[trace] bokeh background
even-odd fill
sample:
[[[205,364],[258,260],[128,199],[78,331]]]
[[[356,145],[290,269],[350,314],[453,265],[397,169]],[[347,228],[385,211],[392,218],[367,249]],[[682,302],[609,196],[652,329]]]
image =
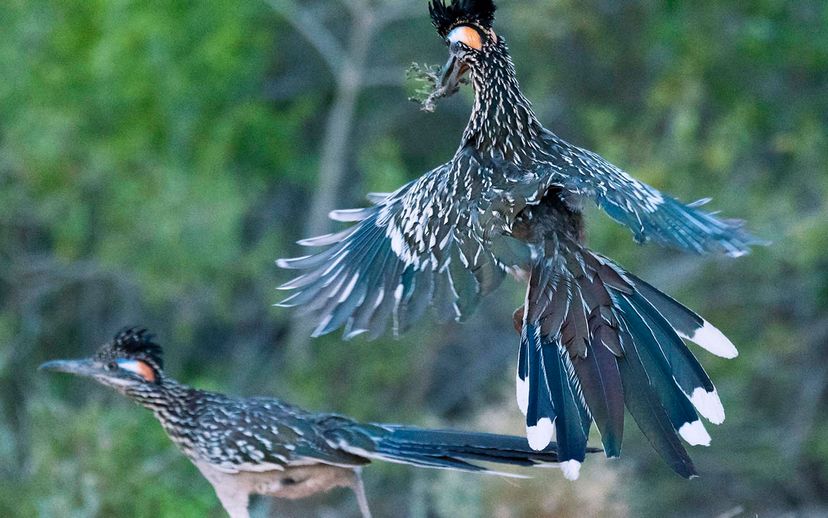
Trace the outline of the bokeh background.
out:
[[[509,317],[522,298],[518,284],[509,281],[465,323],[439,325],[430,317],[401,340],[306,339],[309,326],[273,304],[283,297],[274,288],[288,277],[272,261],[299,252],[294,240],[335,227],[324,219],[328,209],[363,205],[365,192],[391,190],[451,157],[471,107],[470,91],[442,103],[429,115],[409,101],[404,69],[413,61],[441,64],[447,52],[430,26],[424,0],[283,0],[144,2],[132,0],[6,0],[0,3],[0,516],[223,516],[209,485],[171,445],[149,413],[91,383],[36,372],[36,366],[47,359],[88,355],[124,324],[149,325],[166,347],[169,373],[189,384],[246,395],[275,395],[315,410],[336,411],[366,420],[523,433],[512,390],[517,341]],[[596,212],[591,219],[591,246],[683,301],[723,329],[740,348],[741,356],[729,362],[695,349],[717,385],[729,417],[721,427],[710,426],[713,446],[691,448],[702,477],[689,482],[674,476],[630,425],[622,460],[589,459],[578,483],[568,483],[553,469],[523,481],[377,465],[365,471],[369,497],[377,516],[825,516],[828,512],[828,113],[828,4],[820,0],[735,2],[502,0],[496,27],[510,44],[523,86],[544,124],[574,143],[594,149],[646,181],[687,201],[712,195],[712,207],[748,220],[754,232],[774,243],[743,258],[697,257],[633,243],[628,232]],[[255,516],[356,516],[355,500],[345,489],[301,503],[256,499]]]

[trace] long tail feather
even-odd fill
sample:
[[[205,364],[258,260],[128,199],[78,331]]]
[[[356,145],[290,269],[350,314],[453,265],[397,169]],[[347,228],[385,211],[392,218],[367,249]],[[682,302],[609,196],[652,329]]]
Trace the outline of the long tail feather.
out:
[[[631,415],[654,448],[676,473],[686,478],[696,476],[697,472],[689,456],[680,441],[656,394],[652,391],[647,383],[646,374],[641,364],[627,355],[619,360],[619,371],[625,388],[624,397],[627,408]],[[627,334],[627,340],[632,340]]]
[[[530,448],[525,438],[513,436],[483,433],[425,429],[392,425],[370,425],[351,422],[346,425],[327,431],[326,435],[332,444],[345,451],[362,457],[425,467],[514,475],[491,470],[475,463],[484,462],[527,467],[538,466],[553,466],[559,463],[557,445],[553,442],[540,451]],[[589,452],[600,451],[591,448]]]
[[[588,413],[582,402],[580,390],[568,352],[562,340],[570,344],[581,343],[588,332],[588,324],[579,301],[562,304],[558,301],[553,302],[546,286],[557,283],[548,270],[535,268],[527,296],[527,308],[536,308],[537,312],[527,309],[524,316],[517,381],[520,403],[523,407],[523,394],[526,393],[526,418],[527,436],[530,446],[537,450],[543,449],[552,440],[553,434],[557,434],[559,454],[566,477],[572,479],[578,478],[580,465],[584,460],[589,428]],[[559,328],[564,324],[563,332],[550,333],[551,328]],[[557,313],[562,309],[568,315],[566,319]]]
[[[673,328],[650,303],[639,294],[635,294],[629,301],[657,340],[670,367],[672,375],[681,390],[697,409],[700,414],[714,424],[719,424],[724,421],[725,414],[714,385],[698,361],[681,340]]]
[[[739,353],[730,340],[717,329],[701,317],[672,298],[653,287],[644,281],[634,276],[629,275],[634,281],[638,292],[656,308],[679,335],[695,343],[709,352],[718,356],[729,359],[735,358]]]
[[[602,443],[607,457],[620,457],[623,437],[624,407],[623,388],[616,358],[607,348],[593,340],[588,347],[586,359],[575,358],[573,363],[585,400],[602,438]]]
[[[722,356],[735,356],[735,348],[718,330],[681,304],[602,257],[577,246],[538,260],[531,271],[523,315],[516,381],[519,406],[526,416],[527,436],[531,448],[542,449],[556,436],[560,462],[568,464],[567,474],[574,479],[583,458],[591,420],[595,420],[607,457],[621,455],[625,406],[656,450],[679,475],[686,477],[694,476],[696,471],[680,439],[691,445],[710,445],[710,438],[698,414],[715,424],[723,422],[724,412],[713,383],[681,338],[686,336]]]
[[[658,396],[675,430],[691,445],[709,445],[710,439],[689,399],[681,392],[672,375],[670,366],[663,354],[660,342],[624,295],[616,297],[616,302],[622,312],[631,338],[626,345],[625,351],[628,358],[641,363],[650,385]]]
[[[526,359],[526,378],[524,378],[527,388],[526,423],[526,432],[529,445],[535,450],[541,450],[551,443],[554,432],[553,422],[557,415],[555,411],[546,371],[543,362],[542,347],[539,330],[536,326],[527,323],[522,330],[521,349],[525,351]]]
[[[566,477],[573,480],[578,478],[580,465],[585,459],[588,431],[588,426],[585,431],[581,418],[579,396],[577,388],[570,381],[571,364],[568,357],[569,353],[555,342],[547,342],[542,345],[542,359],[554,407],[557,414],[554,425],[557,433],[558,453]]]

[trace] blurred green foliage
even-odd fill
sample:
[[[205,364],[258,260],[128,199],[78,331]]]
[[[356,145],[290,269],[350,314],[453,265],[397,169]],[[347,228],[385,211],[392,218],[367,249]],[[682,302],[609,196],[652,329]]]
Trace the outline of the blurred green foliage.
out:
[[[284,1],[140,2],[125,0],[10,0],[0,4],[0,453],[0,513],[4,516],[221,516],[210,487],[172,447],[149,414],[87,383],[38,375],[34,369],[44,359],[88,354],[123,324],[143,323],[153,328],[166,346],[172,375],[195,385],[239,393],[277,395],[314,409],[339,411],[363,419],[522,432],[510,392],[515,344],[509,316],[522,297],[515,283],[500,289],[467,323],[439,325],[431,318],[399,340],[341,342],[335,335],[292,347],[294,324],[287,311],[269,307],[281,297],[273,289],[284,277],[271,260],[296,252],[316,191],[326,125],[338,88],[318,50],[285,18]],[[729,420],[712,430],[713,444],[691,451],[703,476],[689,483],[672,476],[630,425],[622,461],[589,460],[579,484],[568,484],[554,471],[523,482],[377,466],[367,470],[368,491],[377,515],[446,516],[716,515],[741,509],[747,515],[828,514],[828,199],[828,7],[823,1],[693,2],[532,0],[501,3],[497,27],[511,45],[521,81],[545,124],[572,142],[594,149],[644,180],[685,200],[713,196],[712,207],[741,218],[772,244],[743,259],[703,258],[632,244],[629,234],[596,212],[590,222],[590,245],[673,294],[722,328],[740,348],[740,358],[729,362],[700,354],[725,403]],[[470,92],[439,104],[436,114],[424,114],[405,98],[404,71],[411,61],[439,63],[446,56],[419,3],[416,10],[392,22],[374,37],[348,138],[346,172],[336,197],[340,207],[359,205],[367,191],[389,191],[450,157],[470,109]],[[361,29],[343,2],[298,2],[342,42]],[[351,495],[341,492],[306,504],[258,501],[257,512],[302,515],[324,508],[355,514]]]
[[[196,469],[176,451],[169,447],[169,440],[158,426],[147,427],[144,420],[134,418],[136,408],[106,405],[94,401],[81,408],[63,405],[53,398],[48,400],[34,398],[30,403],[31,418],[39,425],[31,432],[32,453],[26,485],[4,485],[0,491],[1,512],[6,516],[128,516],[143,517],[172,516],[205,516],[215,505],[211,488]],[[186,491],[187,498],[179,498]]]

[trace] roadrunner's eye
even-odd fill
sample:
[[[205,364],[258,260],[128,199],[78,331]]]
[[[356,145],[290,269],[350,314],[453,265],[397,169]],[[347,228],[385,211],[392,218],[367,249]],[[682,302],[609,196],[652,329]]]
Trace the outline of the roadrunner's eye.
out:
[[[137,360],[119,360],[116,365],[122,369],[135,373],[148,382],[153,382],[156,380],[155,371],[148,364],[143,361]]]
[[[118,368],[118,364],[117,363],[113,361],[114,362],[110,362],[105,366],[105,370],[110,371],[114,370]]]
[[[468,26],[459,26],[454,29],[448,34],[447,39],[449,45],[456,42],[460,42],[467,46],[476,50],[482,49],[483,43],[482,38],[479,32],[473,28]]]

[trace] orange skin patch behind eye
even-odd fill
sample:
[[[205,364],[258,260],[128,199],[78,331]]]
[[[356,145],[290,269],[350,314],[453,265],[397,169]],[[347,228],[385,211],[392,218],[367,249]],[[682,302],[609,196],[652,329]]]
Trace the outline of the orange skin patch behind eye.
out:
[[[137,361],[137,373],[142,377],[149,382],[155,382],[156,378],[154,370],[147,364],[142,361]]]
[[[145,362],[140,360],[131,360],[127,361],[119,361],[120,368],[133,372],[149,382],[156,382],[156,374],[152,367]]]
[[[452,30],[447,37],[447,40],[451,43],[458,41],[475,50],[481,50],[483,45],[482,38],[478,31],[471,27],[467,26],[459,26]]]

